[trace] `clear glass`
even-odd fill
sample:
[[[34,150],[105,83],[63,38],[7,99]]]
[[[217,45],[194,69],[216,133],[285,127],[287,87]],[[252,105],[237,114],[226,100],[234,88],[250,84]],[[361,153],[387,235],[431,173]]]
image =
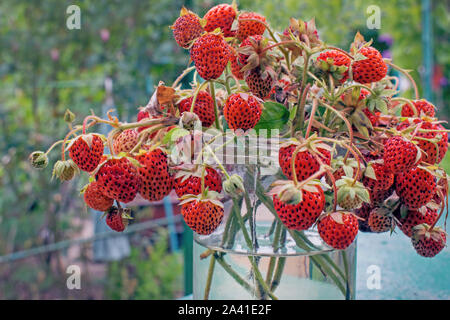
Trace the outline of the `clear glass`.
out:
[[[247,166],[240,170],[246,184],[247,196],[240,200],[225,200],[225,215],[222,223],[215,232],[208,236],[194,235],[194,299],[223,299],[228,300],[251,299],[281,299],[285,300],[342,299],[353,299],[355,295],[356,259],[356,240],[345,250],[335,250],[326,245],[321,239],[316,229],[301,231],[287,230],[277,218],[271,206],[271,198],[265,194],[269,184],[277,179],[276,175],[254,175],[254,170]],[[248,234],[246,239],[236,216],[236,212],[240,213]],[[212,268],[211,259],[215,259]],[[215,251],[214,256],[208,254]]]

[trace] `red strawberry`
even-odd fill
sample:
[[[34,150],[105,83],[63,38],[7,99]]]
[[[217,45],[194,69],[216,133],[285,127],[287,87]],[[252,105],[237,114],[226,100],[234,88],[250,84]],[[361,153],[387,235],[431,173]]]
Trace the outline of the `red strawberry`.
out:
[[[394,175],[383,163],[375,162],[369,162],[363,181],[364,186],[373,190],[387,190],[393,185],[394,181]],[[374,171],[372,172],[375,174],[376,180],[369,176],[369,171]]]
[[[327,215],[320,219],[317,226],[320,237],[330,246],[336,249],[346,249],[354,240],[358,232],[358,220],[352,213],[342,212],[334,212]]]
[[[249,36],[258,35],[262,35],[265,30],[265,25],[256,21],[245,21],[245,19],[255,19],[265,23],[266,19],[265,17],[257,13],[253,12],[245,12],[240,14],[238,18],[238,23],[237,38],[241,41],[245,40]]]
[[[316,192],[309,191],[305,189],[301,189],[302,199],[298,204],[289,204],[282,201],[277,194],[273,194],[273,203],[276,211],[280,219],[287,228],[298,230],[306,230],[312,226],[324,209],[325,203],[324,191],[318,186],[316,186],[317,190]]]
[[[101,191],[99,187],[98,182],[94,181],[88,185],[84,191],[84,200],[87,205],[91,208],[98,211],[105,211],[113,206],[114,200],[104,195]]]
[[[217,200],[208,198],[204,198],[201,196],[186,197],[188,198],[181,202],[182,207],[181,212],[186,223],[193,231],[201,235],[208,235],[215,231],[222,221],[224,214],[223,204]]]
[[[379,233],[386,232],[392,230],[395,226],[393,217],[391,215],[380,208],[375,208],[370,212],[368,220],[368,224],[372,232]]]
[[[224,116],[226,120],[229,127],[234,130],[241,129],[245,131],[254,128],[258,122],[260,118],[262,111],[262,105],[259,99],[255,98],[252,94],[240,93],[236,93],[231,95],[230,95],[226,101],[224,109]]]
[[[138,113],[137,116],[137,121],[140,122],[142,120],[151,118],[150,114],[149,112],[144,110],[145,109],[141,109]],[[146,129],[150,127],[149,126],[145,126],[143,127],[139,127],[137,128],[138,132],[142,132],[141,131]]]
[[[251,92],[261,99],[265,97],[269,94],[273,87],[275,82],[273,77],[268,73],[264,73],[258,66],[248,72],[245,77],[245,81],[247,84]]]
[[[414,144],[403,137],[399,136],[393,136],[387,140],[384,144],[384,159],[385,167],[393,173],[396,174],[407,170],[415,166],[420,159],[420,155],[418,156],[418,149]]]
[[[419,255],[426,257],[433,257],[439,253],[445,247],[446,243],[446,233],[439,227],[434,227],[431,231],[429,225],[425,224],[421,224],[413,228],[413,233],[411,239],[413,246]]]
[[[410,209],[416,209],[420,208],[429,202],[433,197],[436,191],[436,181],[434,176],[429,172],[423,169],[417,167],[408,170],[397,175],[396,178],[395,190],[404,205]]]
[[[179,16],[172,27],[174,37],[178,45],[184,48],[189,48],[191,42],[200,36],[204,31],[202,25],[198,16],[192,12],[183,7],[181,11]]]
[[[213,124],[215,120],[214,103],[213,99],[209,93],[205,91],[200,91],[197,96],[194,107],[193,112],[198,115],[203,127],[209,127]],[[193,99],[193,97],[189,97],[184,99],[179,102],[178,106],[181,113],[190,111]]]
[[[306,179],[315,173],[320,169],[320,165],[314,157],[308,150],[304,150],[297,153],[295,160],[295,165],[296,173],[298,181],[302,181]],[[289,144],[280,148],[279,153],[279,163],[283,173],[288,179],[292,180],[293,178],[291,162],[292,160],[292,156],[295,151],[297,147],[297,144]],[[319,157],[325,164],[330,165],[331,161],[331,155],[329,151],[322,148],[317,148]]]
[[[197,195],[202,192],[201,187],[201,174],[202,168],[196,172],[192,172],[182,171],[178,172],[175,178],[175,185],[174,185],[177,196],[181,197],[186,194],[190,194]],[[205,178],[205,188],[211,191],[215,191],[219,193],[222,191],[222,180],[220,174],[214,169],[210,167],[206,167]]]
[[[104,148],[103,141],[98,135],[94,134],[88,134],[77,137],[69,146],[69,156],[81,170],[91,172],[96,169],[100,161],[103,154]]]
[[[112,207],[111,207],[107,213],[106,218],[106,223],[111,229],[115,231],[120,232],[124,231],[126,227],[128,224],[128,219],[130,218],[126,212],[128,212],[128,209],[120,209],[114,206]]]
[[[229,46],[221,34],[208,33],[198,38],[194,43],[190,51],[190,55],[198,73],[204,80],[216,79],[220,77],[226,67],[229,60],[230,50]]]
[[[387,73],[387,66],[382,57],[379,51],[372,47],[363,47],[358,51],[367,58],[363,60],[354,61],[352,65],[353,79],[356,82],[365,84],[379,81],[385,77]]]
[[[104,195],[110,198],[126,203],[131,202],[135,197],[140,187],[140,179],[137,169],[127,157],[115,158],[117,157],[111,157],[104,162],[98,170],[95,175],[99,188]]]
[[[390,196],[393,192],[392,188],[385,190],[380,189],[378,190],[373,190],[369,188],[366,189],[369,191],[370,198],[372,207],[380,204]]]
[[[206,20],[206,24],[204,28],[206,31],[211,32],[218,28],[220,28],[225,37],[230,37],[234,36],[235,32],[231,30],[233,22],[236,17],[237,10],[234,5],[224,4],[220,4],[213,7],[205,14],[204,19]]]
[[[157,201],[161,200],[170,193],[173,188],[173,178],[169,172],[168,159],[166,153],[158,148],[137,156],[136,158],[142,166],[139,169],[139,174],[141,181],[139,192],[142,196],[144,198],[150,201]]]
[[[343,53],[339,51],[335,50],[329,50],[331,51],[326,51],[321,53],[317,58],[317,61],[320,62],[320,61],[331,62],[332,65],[337,66],[345,66],[348,68],[350,65],[351,61],[349,57]],[[348,70],[342,74],[342,79],[340,80],[343,84],[348,78]]]
[[[437,139],[437,150],[434,143],[418,139],[417,138],[419,148],[423,151],[421,161],[431,164],[437,164],[441,162],[445,156],[448,149],[448,135],[446,131],[439,132],[435,131],[423,132],[419,131],[416,135],[417,137],[429,139]],[[421,129],[428,130],[446,130],[441,124],[435,124],[427,121],[423,121],[421,125]]]
[[[368,223],[368,221],[370,213],[374,208],[365,202],[360,209],[355,209],[355,214],[362,219],[358,219],[359,229],[359,231],[366,232],[372,232]]]
[[[123,131],[114,139],[113,147],[115,154],[119,154],[121,152],[130,152],[138,142],[138,134],[136,130],[132,129],[128,129]]]
[[[376,113],[371,112],[368,108],[365,108],[362,110],[369,120],[371,122],[372,126],[376,126],[378,123],[380,116],[381,113],[379,112],[374,112]]]
[[[398,217],[398,226],[406,236],[411,237],[413,232],[412,229],[417,225],[425,223],[432,226],[437,219],[438,215],[437,210],[433,210],[427,207],[424,207],[417,210],[409,210],[405,218]]]
[[[238,60],[238,55],[235,49],[231,47],[230,46],[230,51],[231,51],[230,55],[231,69],[233,75],[239,80],[243,80],[244,78],[244,73],[240,71],[243,66],[241,66]]]
[[[239,50],[242,51],[244,47],[245,48],[253,47],[257,47],[259,43],[264,39],[261,35],[255,35],[247,38],[240,44]],[[238,59],[241,65],[243,66],[247,65],[250,54],[243,53],[239,53],[238,55]]]
[[[434,117],[435,115],[435,109],[434,105],[427,101],[422,99],[423,100],[418,100],[412,101],[412,103],[415,107],[417,112],[417,116],[419,116],[423,113],[425,115],[429,117]],[[401,116],[404,117],[414,117],[414,111],[411,106],[407,103],[405,103],[402,107],[401,112]]]

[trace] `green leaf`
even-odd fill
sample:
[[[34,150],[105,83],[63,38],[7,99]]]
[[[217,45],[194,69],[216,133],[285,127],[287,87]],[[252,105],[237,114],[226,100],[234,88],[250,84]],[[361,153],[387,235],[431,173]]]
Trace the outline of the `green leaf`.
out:
[[[189,134],[189,131],[185,129],[177,127],[172,129],[164,136],[163,140],[163,144],[168,144],[175,141],[179,138]]]
[[[289,119],[290,114],[288,109],[283,105],[279,103],[270,101],[264,103],[264,108],[262,112],[261,117],[258,123],[255,127],[255,130],[262,129],[282,129]]]

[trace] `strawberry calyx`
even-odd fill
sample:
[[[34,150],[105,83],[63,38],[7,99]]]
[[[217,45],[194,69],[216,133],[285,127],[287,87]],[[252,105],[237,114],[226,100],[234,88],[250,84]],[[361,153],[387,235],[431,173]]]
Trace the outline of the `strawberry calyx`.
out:
[[[197,195],[189,194],[183,195],[180,199],[180,206],[193,201],[202,202],[210,202],[219,207],[224,208],[223,204],[220,200],[220,195],[218,192],[214,191],[209,191],[206,187],[201,194]]]
[[[281,201],[287,204],[291,204],[296,205],[303,201],[303,190],[313,193],[317,193],[319,187],[329,187],[319,180],[315,179],[304,181],[299,184],[295,184],[295,182],[291,180],[278,180],[272,183],[271,188],[268,195],[272,196],[276,195]]]

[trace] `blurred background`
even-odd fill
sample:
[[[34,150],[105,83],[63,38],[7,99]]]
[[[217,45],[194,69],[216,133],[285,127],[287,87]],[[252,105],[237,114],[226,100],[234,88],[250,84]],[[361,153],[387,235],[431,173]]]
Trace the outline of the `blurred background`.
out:
[[[169,27],[179,15],[180,8],[184,5],[202,17],[210,7],[225,1],[197,0],[95,0],[88,1],[34,0],[2,0],[0,7],[0,299],[168,299],[179,298],[191,293],[191,234],[184,229],[176,206],[171,198],[151,206],[138,206],[134,213],[135,219],[125,235],[110,235],[100,219],[100,214],[86,209],[78,190],[88,181],[80,179],[65,183],[50,179],[52,165],[43,171],[32,170],[27,161],[28,155],[36,149],[44,150],[68,131],[62,117],[67,107],[76,114],[78,124],[92,108],[98,115],[113,107],[122,121],[135,121],[138,107],[146,104],[156,84],[161,80],[170,85],[188,63],[188,52],[176,46]],[[449,52],[450,6],[449,1],[415,0],[270,0],[239,0],[240,10],[255,11],[265,15],[274,30],[283,31],[291,16],[308,20],[315,17],[321,40],[347,50],[358,30],[368,39],[373,38],[375,47],[398,65],[410,70],[419,87],[421,95],[434,103],[442,120],[450,119],[450,56]],[[378,235],[370,240],[367,235],[361,235],[358,266],[358,298],[450,298],[450,276],[444,272],[450,261],[449,248],[433,261],[418,257],[408,261],[412,272],[428,285],[425,289],[420,283],[410,284],[407,290],[395,274],[405,269],[399,264],[389,267],[401,251],[415,255],[406,238],[401,235],[397,247],[387,247],[388,235]],[[384,281],[383,291],[369,292],[365,285],[366,267],[373,263],[382,264],[392,279]],[[81,30],[69,30],[66,26],[67,6],[77,4],[81,10]],[[68,290],[66,283],[69,265],[79,266],[82,273],[81,290]],[[373,4],[381,9],[381,29],[369,30],[366,23],[370,16],[367,10]],[[412,97],[412,90],[405,78],[400,87],[406,97]],[[374,259],[373,247],[384,255]],[[448,156],[443,165],[450,171],[450,161]],[[58,156],[56,151],[51,154],[51,165]],[[427,277],[425,270],[433,271],[434,275]]]

